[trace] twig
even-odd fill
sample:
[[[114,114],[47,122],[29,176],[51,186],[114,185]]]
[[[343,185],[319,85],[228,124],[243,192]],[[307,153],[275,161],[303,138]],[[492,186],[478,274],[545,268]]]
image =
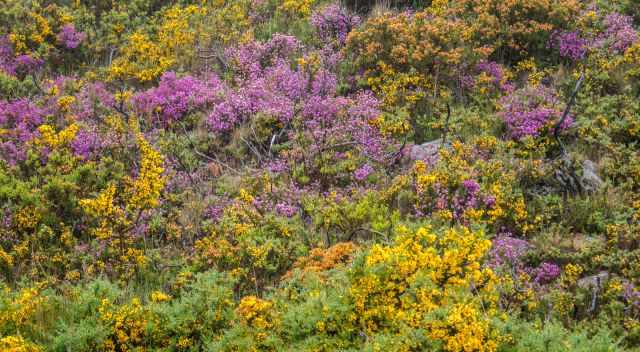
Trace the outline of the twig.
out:
[[[357,228],[351,232],[347,238],[348,241],[351,241],[357,232],[362,231],[381,236],[382,236],[388,243],[389,239],[385,234],[371,229],[363,228]]]
[[[194,153],[199,156],[211,161],[215,162],[223,166],[237,174],[241,174],[240,172],[231,167],[225,163],[224,163],[216,158],[207,155],[203,153],[198,150],[195,144],[191,139],[184,125],[185,124],[180,123],[181,126],[185,136],[187,140],[193,149]]]
[[[37,89],[41,94],[45,94],[44,90],[43,90],[39,84],[37,79],[35,75],[36,74],[32,72],[30,75],[33,80],[34,84]]]
[[[442,139],[442,146],[443,144],[443,147],[446,142],[447,135],[449,131],[449,124],[451,112],[450,105],[447,101],[446,105],[447,109],[447,117],[446,117],[444,129]]]
[[[239,137],[256,156],[257,157],[259,162],[261,163],[263,158],[262,156],[256,148],[248,141],[243,137]]]
[[[560,147],[562,155],[566,154],[565,148],[559,136],[559,132],[561,127],[564,123],[569,113],[571,108],[575,104],[575,99],[584,79],[584,73],[580,75],[580,76],[570,97],[569,101],[561,118],[556,125],[554,129],[554,136]]]

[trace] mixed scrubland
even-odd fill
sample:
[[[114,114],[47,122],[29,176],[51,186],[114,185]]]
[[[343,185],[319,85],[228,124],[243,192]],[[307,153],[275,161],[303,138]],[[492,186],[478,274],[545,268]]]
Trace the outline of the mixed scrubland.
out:
[[[57,351],[619,351],[640,349],[640,5],[635,0],[461,0],[457,1],[189,0],[2,0],[0,7],[0,350],[14,352]]]

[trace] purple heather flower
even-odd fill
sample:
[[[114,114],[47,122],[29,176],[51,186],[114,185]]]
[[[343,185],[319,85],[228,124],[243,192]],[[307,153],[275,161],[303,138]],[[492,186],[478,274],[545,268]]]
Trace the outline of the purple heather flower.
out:
[[[484,201],[484,204],[489,208],[493,208],[494,204],[495,206],[496,199],[495,197],[490,195],[491,196],[486,196],[483,201]]]
[[[509,235],[502,235],[492,240],[492,248],[489,253],[487,265],[492,268],[499,268],[506,265],[515,268],[521,268],[523,264],[522,259],[527,252],[532,247],[527,241],[508,236]]]
[[[512,138],[518,140],[528,136],[538,137],[542,132],[544,128],[555,122],[560,118],[562,113],[558,108],[558,100],[555,91],[549,88],[540,86],[536,87],[526,87],[516,91],[500,100],[503,108],[500,114]],[[562,129],[566,129],[572,124],[573,118],[569,116],[561,127]]]
[[[95,83],[89,83],[83,86],[81,90],[75,95],[77,103],[74,107],[77,108],[73,111],[79,120],[84,120],[90,117],[97,117],[101,109],[104,111],[111,109],[115,106],[115,98],[112,93],[108,91],[104,83],[100,82]]]
[[[298,211],[298,207],[290,205],[286,203],[278,203],[275,208],[277,213],[279,214],[290,218],[294,216]]]
[[[463,186],[467,192],[469,194],[473,194],[473,195],[477,194],[480,189],[480,185],[476,181],[472,179],[468,179],[468,180],[463,181]]]
[[[489,61],[481,61],[476,66],[476,70],[487,75],[492,78],[492,84],[503,92],[512,92],[514,88],[512,83],[505,82],[505,74],[503,66],[495,62]]]
[[[204,214],[206,218],[212,220],[216,222],[220,220],[222,217],[224,212],[225,206],[223,205],[212,205],[205,209],[205,210]]]
[[[15,75],[16,66],[14,58],[14,53],[13,48],[10,42],[6,36],[0,36],[0,70],[9,75]]]
[[[178,78],[174,72],[166,72],[161,78],[158,87],[150,89],[148,91],[137,94],[133,99],[134,105],[139,112],[145,113],[157,117],[161,124],[165,126],[180,119],[186,114],[194,110],[203,108],[217,101],[223,89],[221,81],[217,77],[212,76],[205,82],[199,80],[193,77],[189,76]]]
[[[551,36],[548,46],[558,50],[561,57],[577,61],[583,59],[586,55],[588,47],[588,41],[580,36],[579,32],[573,31],[567,31],[563,32],[554,32]]]
[[[2,142],[0,145],[0,157],[12,166],[18,161],[24,160],[26,156],[26,144],[39,135],[37,129],[44,121],[47,111],[37,106],[27,99],[20,99],[15,101],[7,102],[0,101],[0,129],[6,130],[2,135]]]
[[[374,170],[373,169],[369,164],[365,164],[353,172],[353,175],[356,180],[361,181],[365,180]]]
[[[331,4],[313,13],[310,19],[310,23],[315,27],[320,37],[324,40],[336,39],[339,44],[342,45],[346,42],[347,36],[351,30],[360,24],[360,19],[358,16],[350,14],[346,9],[336,4]]]
[[[94,131],[89,131],[82,128],[76,135],[70,146],[74,154],[75,155],[83,159],[88,159],[102,148],[102,142],[99,135]]]
[[[337,84],[337,80],[336,75],[326,70],[322,69],[316,74],[312,83],[312,87],[311,92],[313,95],[324,96],[334,94],[336,90]]]
[[[39,70],[44,64],[44,60],[29,55],[23,54],[16,57],[11,43],[6,36],[0,36],[0,70],[9,75],[14,76],[18,74],[25,75],[33,73]]]
[[[638,32],[633,28],[633,19],[629,16],[614,12],[607,15],[604,19],[604,32],[600,34],[596,40],[596,45],[601,46],[608,47],[610,51],[620,54],[639,40]]]
[[[268,168],[270,172],[276,173],[280,173],[285,171],[288,170],[287,160],[277,159],[270,162],[267,167]]]
[[[58,41],[67,49],[74,49],[78,47],[82,41],[86,40],[86,34],[83,32],[77,32],[74,24],[65,24],[61,29],[57,36]]]
[[[44,61],[41,59],[33,57],[29,55],[20,55],[15,58],[15,71],[24,74],[29,74],[33,73],[37,71],[44,65]]]
[[[559,266],[553,263],[543,262],[538,268],[533,271],[535,276],[534,282],[540,284],[546,284],[551,282],[557,278],[561,274],[561,270]]]

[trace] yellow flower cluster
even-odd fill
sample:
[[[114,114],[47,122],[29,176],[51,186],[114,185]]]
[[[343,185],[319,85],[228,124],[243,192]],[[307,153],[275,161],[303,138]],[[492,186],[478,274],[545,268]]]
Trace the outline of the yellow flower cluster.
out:
[[[156,79],[176,63],[179,58],[188,56],[188,50],[192,49],[196,37],[194,28],[191,24],[195,17],[203,12],[198,6],[174,6],[164,12],[157,33],[153,34],[138,31],[130,35],[127,39],[127,45],[122,48],[120,55],[113,62],[108,71],[109,79],[126,81],[130,79],[135,79],[141,82],[146,82]]]
[[[51,148],[56,148],[66,146],[73,141],[79,129],[79,125],[72,123],[61,131],[56,133],[55,129],[53,126],[45,124],[38,127],[38,131],[40,132],[41,138],[40,138],[43,144]]]
[[[433,339],[445,341],[444,350],[449,351],[495,351],[498,346],[499,337],[492,339],[484,339],[488,331],[491,331],[489,321],[483,317],[479,309],[472,304],[463,303],[454,305],[445,319],[433,323],[429,336]]]
[[[40,45],[45,44],[48,40],[53,41],[55,38],[51,29],[51,23],[45,16],[46,14],[39,9],[35,10],[35,9],[22,14],[23,20],[20,27],[13,28],[9,34],[8,37],[17,52],[21,54],[29,52],[30,49],[38,48]],[[9,7],[13,4],[6,4],[5,6]],[[18,1],[12,0],[8,2],[16,2]]]
[[[113,183],[109,184],[98,196],[92,199],[83,199],[78,202],[88,215],[96,219],[98,224],[92,231],[95,237],[101,240],[110,241],[110,247],[119,252],[119,259],[121,263],[130,263],[140,266],[145,263],[146,259],[142,250],[133,247],[133,240],[128,234],[139,218],[142,212],[156,207],[159,203],[160,195],[165,183],[165,178],[161,176],[164,170],[162,166],[163,158],[144,138],[142,134],[138,132],[137,140],[141,155],[139,175],[135,180],[125,177],[125,190],[122,194],[118,194],[118,187]]]
[[[66,95],[61,97],[57,100],[58,107],[59,107],[61,111],[65,112],[69,111],[69,109],[74,102],[75,104],[76,98],[73,96]]]
[[[563,283],[567,285],[572,285],[576,283],[583,271],[583,269],[580,265],[571,263],[570,263],[565,266],[562,278]]]
[[[237,313],[241,316],[244,324],[260,329],[267,329],[273,326],[271,314],[272,303],[254,296],[247,296],[242,298],[237,309]]]
[[[102,348],[106,351],[120,351],[124,352],[131,351],[137,351],[142,345],[145,334],[145,330],[147,322],[141,302],[136,297],[128,304],[117,307],[107,299],[103,299],[98,310],[99,318],[111,331],[110,335],[104,340]]]
[[[0,265],[11,268],[13,265],[14,261],[12,256],[3,249],[0,246]]]
[[[378,65],[376,72],[381,72],[381,75],[371,76],[367,79],[367,83],[375,93],[382,97],[383,105],[388,108],[395,106],[402,106],[406,104],[413,106],[425,97],[425,92],[429,90],[433,89],[433,84],[427,77],[420,73],[415,71],[409,72],[398,72],[391,66],[381,61]]]
[[[34,206],[28,206],[23,208],[16,213],[14,218],[14,222],[18,229],[23,231],[27,231],[34,230],[38,224],[40,220],[41,216],[38,211]]]
[[[280,5],[279,10],[292,17],[297,18],[307,18],[311,13],[312,8],[316,1],[317,0],[284,0],[284,2]]]
[[[624,54],[624,62],[630,66],[626,73],[627,76],[632,77],[640,78],[640,41],[627,49]]]
[[[157,303],[170,301],[172,297],[169,295],[161,291],[155,291],[151,293],[151,298],[150,296],[151,301]]]
[[[42,308],[46,301],[46,298],[40,295],[39,287],[22,288],[16,295],[15,298],[1,306],[0,313],[0,331],[6,326],[13,326],[19,330],[27,325],[33,324],[36,313]]]
[[[113,237],[114,222],[122,221],[124,217],[122,210],[115,206],[114,203],[116,193],[116,189],[115,185],[111,184],[95,198],[80,200],[79,204],[88,214],[96,218],[100,219],[100,224],[94,231],[94,235],[101,240],[107,240]]]
[[[11,335],[0,338],[0,350],[4,352],[38,352],[42,351],[42,348],[25,340],[20,336]]]
[[[494,304],[497,297],[494,287],[496,281],[492,270],[481,267],[481,261],[492,245],[481,232],[473,232],[467,228],[448,229],[441,234],[434,233],[430,227],[424,227],[414,231],[400,227],[396,243],[390,246],[374,245],[365,259],[364,274],[356,279],[350,290],[355,303],[357,319],[368,333],[384,332],[389,333],[397,332],[404,325],[417,329],[424,329],[428,337],[443,341],[447,351],[494,351],[497,345],[496,336],[488,321],[495,313]],[[448,313],[444,320],[433,319],[431,315],[444,308]],[[486,308],[482,312],[481,305]]]
[[[215,43],[243,43],[253,38],[253,29],[249,14],[255,4],[251,1],[245,0],[225,1],[219,0],[212,5],[203,21],[202,25],[208,30],[200,31],[204,38],[200,38],[206,43],[208,42]]]
[[[144,137],[142,133],[137,133],[137,143],[140,150],[140,166],[139,175],[133,183],[130,190],[131,195],[126,208],[133,210],[141,210],[153,208],[159,204],[160,194],[165,184],[165,178],[161,175],[164,171],[163,165],[164,159],[162,155],[154,149]]]
[[[129,36],[127,46],[125,46],[121,54],[112,64],[109,68],[109,78],[112,80],[126,80],[133,78],[145,83],[158,77],[173,65],[174,59],[165,55],[164,49],[157,44],[147,35],[141,32],[137,32]]]

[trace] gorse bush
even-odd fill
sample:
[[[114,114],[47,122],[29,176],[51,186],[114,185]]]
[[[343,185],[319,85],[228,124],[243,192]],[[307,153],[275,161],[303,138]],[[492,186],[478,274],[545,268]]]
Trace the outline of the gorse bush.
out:
[[[372,1],[278,0],[204,1],[8,1],[0,9],[0,350],[17,352],[64,351],[437,351],[449,352],[512,351],[620,351],[640,348],[640,241],[640,173],[639,140],[640,44],[637,7],[632,1]]]

